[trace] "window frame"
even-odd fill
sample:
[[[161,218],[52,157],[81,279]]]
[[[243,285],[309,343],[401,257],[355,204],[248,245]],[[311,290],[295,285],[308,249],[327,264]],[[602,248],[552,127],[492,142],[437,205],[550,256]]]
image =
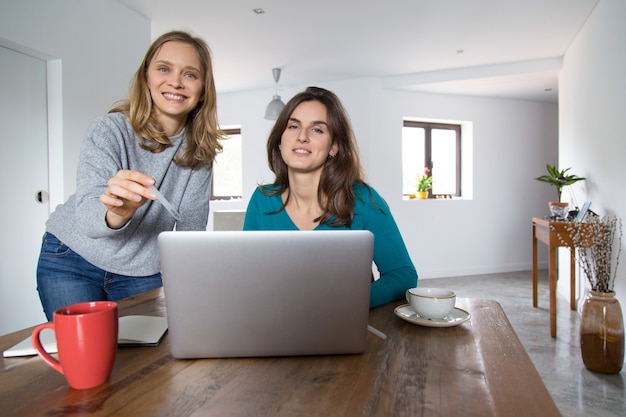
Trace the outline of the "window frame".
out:
[[[431,189],[428,193],[428,198],[439,198],[462,197],[462,188],[461,184],[462,176],[461,172],[462,164],[462,158],[461,137],[462,125],[460,124],[422,121],[406,119],[403,122],[403,127],[414,128],[420,128],[424,129],[424,162],[423,166],[432,170],[433,166],[432,155],[432,129],[449,130],[454,131],[456,136],[456,153],[455,157],[456,167],[456,189],[454,194],[434,194]]]

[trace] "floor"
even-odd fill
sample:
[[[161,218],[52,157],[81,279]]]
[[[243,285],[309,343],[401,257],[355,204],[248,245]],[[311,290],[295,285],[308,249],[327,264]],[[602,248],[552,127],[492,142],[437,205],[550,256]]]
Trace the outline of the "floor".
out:
[[[604,417],[626,416],[626,369],[615,375],[607,375],[590,372],[584,367],[580,354],[578,327],[578,313],[569,309],[569,301],[563,297],[557,297],[557,338],[550,337],[549,318],[548,283],[547,271],[540,271],[539,280],[539,304],[537,309],[532,307],[532,279],[530,271],[448,278],[424,279],[420,281],[420,286],[439,287],[453,289],[459,297],[485,298],[494,299],[500,303],[548,389],[562,415],[566,417],[581,417],[585,416]]]

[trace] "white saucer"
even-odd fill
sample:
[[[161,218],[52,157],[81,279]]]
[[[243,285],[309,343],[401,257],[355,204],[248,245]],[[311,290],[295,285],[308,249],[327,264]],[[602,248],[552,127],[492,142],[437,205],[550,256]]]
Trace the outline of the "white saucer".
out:
[[[457,307],[452,311],[448,317],[437,319],[432,319],[420,317],[411,307],[409,304],[405,304],[399,306],[394,309],[394,314],[404,320],[414,324],[430,327],[451,327],[459,325],[469,320],[471,316],[470,313]]]

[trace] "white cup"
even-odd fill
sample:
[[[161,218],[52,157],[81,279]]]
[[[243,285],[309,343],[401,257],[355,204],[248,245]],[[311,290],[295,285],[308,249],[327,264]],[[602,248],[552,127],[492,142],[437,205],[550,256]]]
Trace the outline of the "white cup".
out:
[[[407,290],[405,296],[411,306],[420,317],[432,319],[441,319],[446,317],[453,311],[455,306],[456,296],[454,292],[450,290],[441,288],[426,288],[418,287]]]

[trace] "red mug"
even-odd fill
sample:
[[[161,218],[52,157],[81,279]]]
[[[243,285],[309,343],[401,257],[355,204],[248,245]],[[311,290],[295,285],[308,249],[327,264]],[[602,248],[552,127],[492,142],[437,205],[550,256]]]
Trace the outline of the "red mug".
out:
[[[106,301],[97,301],[75,304],[63,307],[55,311],[53,321],[37,326],[32,333],[31,340],[33,346],[40,356],[46,363],[65,377],[70,387],[77,389],[84,389],[96,387],[108,381],[113,367],[117,348],[118,334],[118,310],[116,302]],[[40,340],[40,332],[45,329],[51,329],[55,332],[58,354],[58,360],[52,357],[43,347]]]

